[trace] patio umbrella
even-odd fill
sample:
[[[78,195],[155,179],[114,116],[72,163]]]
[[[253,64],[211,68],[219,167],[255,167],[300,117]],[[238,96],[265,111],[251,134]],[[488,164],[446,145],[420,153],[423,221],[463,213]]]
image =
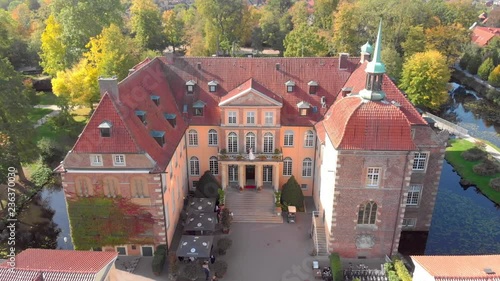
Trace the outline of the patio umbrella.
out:
[[[193,212],[188,215],[188,216],[186,220],[186,224],[184,227],[184,231],[215,231],[216,223],[216,214],[213,212],[202,213],[198,212]]]
[[[215,207],[216,199],[212,198],[191,198],[188,203],[188,213],[199,212],[214,212]]]
[[[213,245],[213,236],[197,236],[183,235],[180,240],[178,248],[176,252],[177,256],[180,257],[191,258],[189,257],[198,258],[209,258],[211,254],[211,250]]]

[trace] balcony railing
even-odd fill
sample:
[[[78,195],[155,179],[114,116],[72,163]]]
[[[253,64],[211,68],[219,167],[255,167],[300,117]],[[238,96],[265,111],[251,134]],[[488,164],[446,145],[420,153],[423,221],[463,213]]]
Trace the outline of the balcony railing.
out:
[[[256,159],[250,160],[249,154],[228,153],[220,152],[219,152],[218,156],[218,160],[221,161],[272,161],[277,162],[282,161],[283,157],[281,152],[277,153],[258,153],[254,154],[255,158]]]

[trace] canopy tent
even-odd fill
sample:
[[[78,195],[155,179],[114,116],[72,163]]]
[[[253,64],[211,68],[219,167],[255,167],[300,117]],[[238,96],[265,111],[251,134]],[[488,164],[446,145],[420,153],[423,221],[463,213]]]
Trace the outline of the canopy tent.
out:
[[[191,198],[188,203],[188,207],[187,211],[188,213],[201,212],[214,212],[215,209],[216,199],[212,198]]]
[[[200,212],[193,212],[189,214],[186,220],[186,224],[184,227],[184,231],[215,231],[216,223],[216,214],[213,212],[202,213]]]
[[[178,257],[193,258],[210,258],[211,252],[213,245],[213,236],[197,236],[183,235],[180,240],[180,242],[176,253]]]

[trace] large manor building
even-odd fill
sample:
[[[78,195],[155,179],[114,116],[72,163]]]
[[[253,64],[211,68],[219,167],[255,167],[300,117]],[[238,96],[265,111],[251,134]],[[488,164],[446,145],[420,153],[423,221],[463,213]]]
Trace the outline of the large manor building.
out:
[[[208,170],[221,182],[224,189],[249,185],[278,190],[293,175],[299,183],[305,196],[312,196],[325,227],[328,251],[337,252],[344,257],[381,257],[397,252],[401,230],[429,231],[443,160],[447,136],[434,131],[386,74],[380,55],[380,31],[374,48],[367,44],[362,47],[361,59],[342,54],[335,58],[262,58],[178,57],[173,54],[146,60],[135,66],[122,81],[112,78],[100,78],[101,101],[74,146],[62,163],[62,178],[67,200],[77,200],[82,197],[96,196],[96,186],[102,186],[105,197],[124,196],[145,207],[156,219],[150,232],[151,245],[124,245],[114,248],[122,254],[137,255],[151,251],[151,247],[160,244],[170,245],[187,193],[195,187],[201,175]]]

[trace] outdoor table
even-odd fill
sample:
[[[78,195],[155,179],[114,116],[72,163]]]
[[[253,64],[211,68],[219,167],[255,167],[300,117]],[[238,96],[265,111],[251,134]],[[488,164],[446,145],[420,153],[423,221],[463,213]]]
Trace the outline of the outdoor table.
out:
[[[199,212],[214,212],[216,201],[216,199],[212,198],[191,198],[188,203],[187,211],[188,213]]]
[[[191,258],[210,258],[211,252],[213,245],[213,236],[197,236],[183,235],[180,240],[178,248],[176,252],[178,257]]]
[[[184,231],[190,231],[201,232],[202,236],[205,231],[209,231],[214,232],[215,230],[217,220],[216,213],[212,212],[203,213],[197,212],[193,212],[188,215],[184,229]]]

